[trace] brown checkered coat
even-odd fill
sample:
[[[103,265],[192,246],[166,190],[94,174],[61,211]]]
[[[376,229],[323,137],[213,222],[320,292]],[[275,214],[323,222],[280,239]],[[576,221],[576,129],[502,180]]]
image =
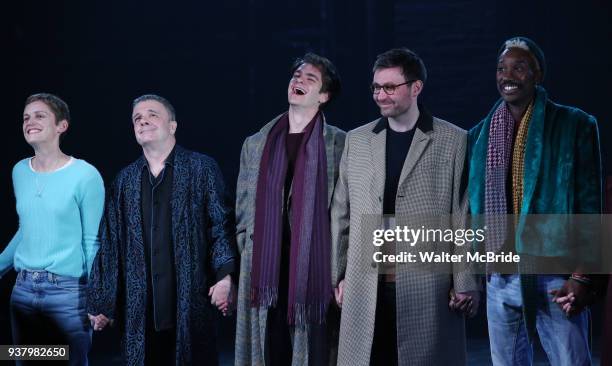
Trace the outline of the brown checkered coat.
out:
[[[251,277],[254,223],[255,211],[255,200],[260,162],[264,146],[269,132],[280,117],[280,115],[266,125],[257,133],[247,138],[242,147],[239,176],[237,186],[236,201],[237,242],[241,256],[240,277],[239,282],[237,316],[235,352],[235,366],[255,366],[264,365],[267,316],[267,309],[250,308],[250,283]],[[324,123],[324,137],[326,149],[328,182],[328,205],[330,204],[338,174],[338,168],[344,144],[346,133],[335,127]],[[308,330],[296,329],[293,338],[293,366],[308,365]],[[331,252],[329,257],[324,259],[331,261]]]
[[[333,258],[332,275],[336,284],[344,277],[345,289],[341,320],[338,365],[356,366],[369,364],[374,330],[378,275],[372,264],[371,256],[363,255],[364,251],[372,252],[371,227],[372,215],[382,215],[385,174],[385,158],[386,128],[380,128],[384,120],[380,119],[348,132],[340,166],[340,173],[332,203],[332,236]],[[453,268],[450,263],[447,274],[398,272],[396,279],[397,303],[397,329],[399,365],[461,365],[466,363],[466,352],[464,319],[448,309],[449,292],[453,287],[458,292],[478,289],[474,275]],[[401,173],[396,200],[396,216],[406,214],[444,215],[453,214],[464,217],[467,207],[462,180],[466,150],[466,132],[447,122],[433,117],[433,131],[423,132],[417,127]]]

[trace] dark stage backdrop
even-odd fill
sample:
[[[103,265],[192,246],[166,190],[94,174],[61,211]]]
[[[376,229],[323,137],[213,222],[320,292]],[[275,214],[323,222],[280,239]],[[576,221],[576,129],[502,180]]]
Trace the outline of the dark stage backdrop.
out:
[[[383,0],[320,0],[316,1],[268,0],[187,1],[171,3],[167,1],[14,1],[8,14],[9,43],[2,55],[10,63],[4,88],[8,95],[4,117],[0,186],[2,224],[0,228],[0,250],[9,242],[17,226],[10,172],[14,163],[33,153],[21,135],[21,117],[24,99],[30,94],[43,91],[57,94],[68,102],[74,120],[63,146],[64,151],[96,165],[108,185],[118,171],[141,154],[130,127],[131,100],[145,93],[157,93],[171,100],[177,111],[179,144],[214,156],[221,166],[228,185],[234,190],[239,164],[240,147],[244,139],[287,108],[286,93],[291,61],[310,50],[329,57],[337,65],[343,80],[343,94],[327,113],[328,122],[349,130],[378,117],[368,86],[371,81],[371,67],[376,54],[395,46],[407,46],[423,56],[430,77],[421,99],[434,114],[467,129],[478,123],[498,97],[494,82],[497,47],[512,35],[526,35],[540,44],[547,58],[548,74],[544,83],[554,101],[577,106],[598,117],[605,171],[612,174],[609,144],[612,138],[611,113],[609,108],[612,25],[609,1],[589,0],[579,2]],[[0,281],[0,344],[9,344],[8,303],[14,276],[9,275]],[[484,336],[485,328],[482,316],[471,329],[473,336]]]

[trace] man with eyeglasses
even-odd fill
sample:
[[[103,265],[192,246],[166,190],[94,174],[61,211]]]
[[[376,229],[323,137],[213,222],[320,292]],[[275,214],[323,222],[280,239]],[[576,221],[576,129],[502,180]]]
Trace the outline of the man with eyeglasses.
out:
[[[396,217],[410,215],[463,217],[467,210],[463,175],[466,150],[466,132],[447,122],[432,116],[418,101],[427,77],[425,66],[419,56],[404,47],[385,52],[376,58],[372,87],[373,99],[379,107],[382,117],[348,133],[340,167],[340,174],[332,203],[332,245],[334,252],[333,278],[337,287],[335,291],[336,301],[342,307],[338,364],[407,365],[460,365],[466,362],[464,318],[453,311],[472,316],[477,312],[479,299],[476,279],[471,273],[457,270],[451,263],[444,273],[418,273],[400,269],[400,264],[396,264],[395,271],[371,271],[377,265],[371,258],[364,260],[364,250],[372,248],[365,235],[373,219],[381,223],[381,215]]]

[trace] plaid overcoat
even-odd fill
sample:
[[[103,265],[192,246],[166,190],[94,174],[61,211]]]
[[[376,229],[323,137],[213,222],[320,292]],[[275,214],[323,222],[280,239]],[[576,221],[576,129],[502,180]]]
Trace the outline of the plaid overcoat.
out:
[[[338,365],[349,366],[369,365],[373,338],[377,297],[378,273],[372,259],[372,237],[370,228],[375,217],[382,215],[385,178],[386,120],[382,118],[348,132],[340,166],[340,173],[332,203],[332,243],[333,259],[332,273],[335,285],[345,278],[344,297],[341,318],[338,358]],[[449,310],[449,292],[453,288],[458,292],[478,289],[476,278],[470,272],[449,266],[443,273],[419,273],[397,270],[396,289],[398,361],[400,365],[461,365],[466,363],[465,323],[463,317]],[[443,216],[452,214],[454,218],[464,218],[467,211],[464,170],[466,150],[466,132],[447,122],[428,115],[428,128],[424,132],[418,124],[401,172],[396,198],[396,217],[403,215]]]

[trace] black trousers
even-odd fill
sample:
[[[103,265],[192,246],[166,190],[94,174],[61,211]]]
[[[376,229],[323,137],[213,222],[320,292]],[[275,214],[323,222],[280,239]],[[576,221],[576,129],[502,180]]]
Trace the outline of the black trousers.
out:
[[[155,330],[153,315],[153,311],[152,301],[149,299],[145,317],[146,317],[145,340],[145,365],[175,365],[176,361],[176,356],[175,352],[176,348],[176,328],[172,328],[159,331]]]
[[[396,294],[395,283],[390,282],[379,282],[378,286],[374,335],[370,361],[370,365],[374,366],[383,365],[385,366],[398,364],[397,338],[396,313]]]

